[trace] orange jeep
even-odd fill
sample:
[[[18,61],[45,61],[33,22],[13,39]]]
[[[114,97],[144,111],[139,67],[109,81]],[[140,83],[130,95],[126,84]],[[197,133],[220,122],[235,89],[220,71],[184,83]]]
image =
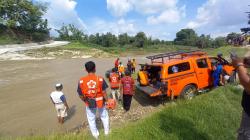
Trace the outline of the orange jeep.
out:
[[[219,62],[223,65],[223,69],[224,75],[229,77],[230,80],[234,79],[235,75],[234,69],[229,62],[220,56],[216,57],[210,57],[204,52],[197,50],[196,51],[180,52],[174,52],[162,54],[151,56],[145,57],[151,60],[151,64],[141,64],[141,69],[138,73],[138,83],[137,88],[141,91],[147,94],[151,97],[165,95],[169,97],[177,97],[179,96],[183,98],[188,98],[186,99],[192,98],[195,94],[197,90],[201,91],[212,86],[213,82],[212,76],[213,66],[215,63]]]

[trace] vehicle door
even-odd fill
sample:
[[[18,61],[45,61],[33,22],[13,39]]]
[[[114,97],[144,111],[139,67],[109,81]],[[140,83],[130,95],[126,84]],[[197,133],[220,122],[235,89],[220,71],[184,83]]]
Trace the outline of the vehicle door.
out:
[[[208,59],[206,58],[199,58],[195,60],[196,66],[196,73],[198,81],[198,86],[199,88],[203,88],[208,87],[211,83],[212,80],[211,79],[212,75],[211,77],[211,69],[210,67],[212,66],[209,66]]]

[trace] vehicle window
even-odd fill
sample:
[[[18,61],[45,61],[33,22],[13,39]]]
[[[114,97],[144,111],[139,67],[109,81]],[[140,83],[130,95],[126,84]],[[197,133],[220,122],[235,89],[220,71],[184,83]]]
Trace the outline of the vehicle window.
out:
[[[198,68],[208,68],[208,64],[205,58],[201,59],[199,59],[196,61],[197,63]]]
[[[219,61],[215,58],[210,58],[210,59],[212,66],[216,65]]]
[[[190,66],[189,62],[184,62],[186,63],[182,63],[170,66],[169,68],[168,66],[168,74],[171,74],[185,71],[190,70]]]

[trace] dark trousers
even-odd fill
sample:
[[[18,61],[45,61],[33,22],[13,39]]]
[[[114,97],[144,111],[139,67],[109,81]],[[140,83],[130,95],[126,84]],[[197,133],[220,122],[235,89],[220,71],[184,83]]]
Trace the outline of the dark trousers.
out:
[[[127,111],[129,111],[132,99],[132,95],[127,95],[123,94],[123,108]]]

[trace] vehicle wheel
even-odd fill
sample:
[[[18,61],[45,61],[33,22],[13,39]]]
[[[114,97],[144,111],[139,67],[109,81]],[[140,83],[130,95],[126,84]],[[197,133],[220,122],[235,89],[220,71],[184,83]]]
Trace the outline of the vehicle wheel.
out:
[[[196,85],[189,85],[185,86],[181,93],[181,98],[184,99],[192,99],[196,94],[197,90],[195,86]]]

